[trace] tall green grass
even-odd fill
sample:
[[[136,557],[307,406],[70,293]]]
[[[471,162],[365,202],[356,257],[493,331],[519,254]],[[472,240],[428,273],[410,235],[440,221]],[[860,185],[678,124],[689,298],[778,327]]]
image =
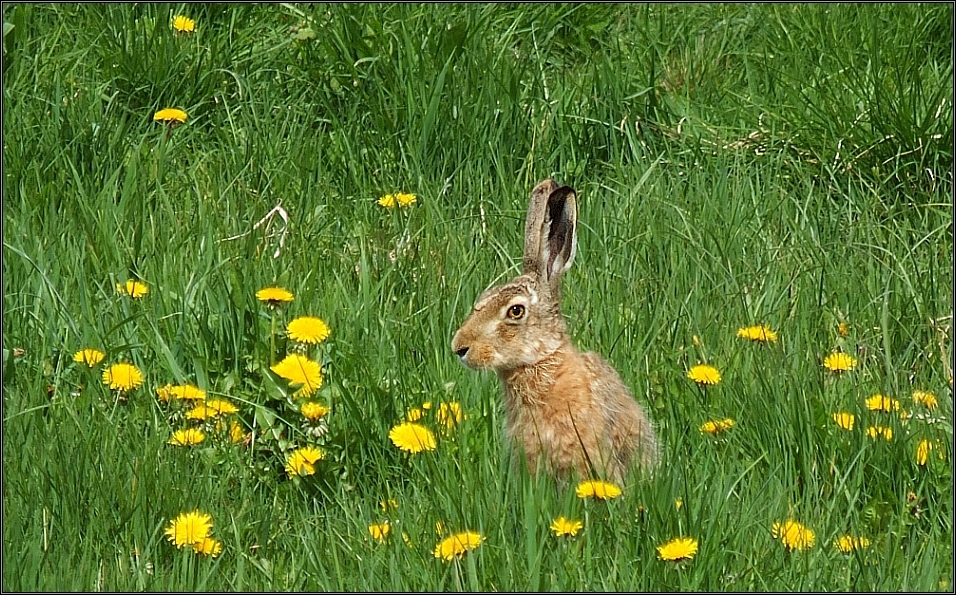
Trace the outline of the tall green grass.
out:
[[[952,144],[952,7],[948,5],[241,5],[17,5],[4,5],[3,586],[10,590],[952,590]],[[607,357],[659,428],[664,463],[651,475],[632,478],[616,501],[587,501],[509,464],[496,378],[464,369],[449,350],[450,338],[482,290],[518,271],[526,196],[547,175],[574,186],[580,195],[580,250],[564,285],[565,311],[575,343]],[[322,363],[325,379],[316,399],[332,407],[316,475],[291,480],[283,468],[289,450],[308,442],[295,399],[268,366],[294,347],[283,326],[299,314],[320,316],[333,328],[330,340],[309,352]],[[250,444],[209,441],[190,449],[166,444],[184,421],[156,399],[156,388],[187,381],[237,404]],[[391,445],[387,432],[413,408],[459,401],[468,417],[431,452],[408,456]],[[177,514],[198,508],[210,514],[224,552],[213,559],[171,546],[163,531]],[[102,367],[120,361],[137,364],[147,379],[123,401],[101,383]],[[815,531],[815,547],[792,553],[770,535],[772,524],[792,517]],[[443,534],[480,531],[486,542],[454,563],[432,554]],[[678,565],[658,560],[656,547],[680,535],[699,540],[697,556]],[[273,284],[295,292],[295,301],[273,312],[255,299],[256,290]],[[765,323],[781,335],[775,344],[751,344],[734,336],[738,327]],[[685,377],[691,365],[716,365],[724,380],[704,390]],[[867,411],[863,399],[877,393],[894,397],[910,417]],[[857,357],[857,368],[841,375],[828,373],[821,361],[836,349]],[[557,539],[547,528],[560,515],[585,523],[578,537]],[[418,195],[410,208],[387,210],[375,204],[380,195],[402,191]],[[843,555],[831,543],[846,533],[868,537],[871,547]],[[151,119],[163,107],[183,108],[190,117],[173,130]],[[71,359],[84,346],[106,351],[106,361],[90,370]],[[136,301],[115,291],[127,278],[144,281],[151,292]],[[737,425],[716,439],[699,431],[702,422],[728,417]],[[196,19],[195,33],[174,35],[169,22],[178,13]],[[932,411],[911,402],[913,390],[933,391],[940,405]],[[922,439],[940,442],[924,467],[914,457]],[[839,410],[856,414],[854,430],[840,430],[830,416]],[[368,524],[392,521],[386,544],[370,538]],[[870,425],[892,427],[892,441],[866,437]]]

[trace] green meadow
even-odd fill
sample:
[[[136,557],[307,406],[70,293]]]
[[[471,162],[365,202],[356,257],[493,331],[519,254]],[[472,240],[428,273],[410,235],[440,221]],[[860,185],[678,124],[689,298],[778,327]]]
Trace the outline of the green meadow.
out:
[[[732,590],[947,591],[953,590],[953,6],[949,4],[445,5],[3,4],[3,590],[310,591]],[[649,473],[633,472],[615,499],[588,498],[511,463],[497,376],[462,367],[449,345],[480,292],[519,273],[528,193],[547,176],[577,189],[579,229],[578,255],[564,280],[563,309],[575,345],[601,354],[617,369],[658,430],[662,463]],[[389,436],[410,420],[435,439],[435,448],[408,453]],[[291,354],[314,368],[296,384],[272,369]],[[306,316],[322,319],[331,333],[320,341],[314,324],[290,333],[288,323]],[[698,384],[688,374],[697,364],[716,368],[721,379]],[[442,544],[465,532],[472,538],[458,555],[442,556]],[[256,293],[271,286],[288,290],[293,301],[263,302]],[[558,535],[550,527],[559,516],[582,524],[574,535]],[[661,548],[679,537],[694,545],[671,561]],[[774,335],[737,336],[751,326],[766,326]],[[85,348],[103,353],[102,362],[74,357]],[[381,205],[401,193],[415,196],[410,204]]]

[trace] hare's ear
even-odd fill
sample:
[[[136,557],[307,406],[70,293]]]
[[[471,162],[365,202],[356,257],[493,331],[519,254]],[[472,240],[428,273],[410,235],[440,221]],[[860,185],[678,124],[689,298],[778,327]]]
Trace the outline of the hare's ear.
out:
[[[570,268],[576,252],[576,195],[574,190],[567,186],[559,187],[550,179],[539,184],[532,193],[525,236],[524,273],[529,274],[554,289],[558,289],[561,276]]]

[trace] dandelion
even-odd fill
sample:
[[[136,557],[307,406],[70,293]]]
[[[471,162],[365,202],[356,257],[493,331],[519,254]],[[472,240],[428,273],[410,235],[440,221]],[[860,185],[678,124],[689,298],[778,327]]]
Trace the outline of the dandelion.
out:
[[[225,415],[237,413],[238,409],[235,405],[228,401],[220,399],[213,399],[198,404],[186,414],[188,419],[203,421],[208,418],[214,418],[220,415]]]
[[[226,415],[238,413],[238,409],[234,404],[227,400],[221,399],[212,399],[205,402],[206,407],[214,411],[218,415]]]
[[[293,319],[287,326],[287,331],[290,338],[300,343],[317,344],[327,339],[330,334],[330,330],[327,324],[319,318],[306,316]]]
[[[300,410],[302,415],[311,422],[317,421],[330,412],[331,409],[319,403],[309,401],[302,404]]]
[[[192,546],[201,542],[207,538],[212,527],[211,518],[209,514],[202,513],[198,510],[187,513],[183,513],[172,520],[164,532],[170,542],[174,544],[178,549],[186,545]]]
[[[157,397],[161,402],[166,403],[170,401],[172,397],[171,390],[172,385],[168,384],[164,386],[156,389]]]
[[[940,448],[940,443],[924,439],[918,443],[916,450],[916,461],[918,465],[923,466],[927,464],[929,452],[935,450],[939,459],[945,459],[944,454]]]
[[[184,400],[205,400],[207,392],[191,384],[181,385],[171,386],[169,389],[169,393],[172,397]]]
[[[878,426],[871,426],[867,428],[866,433],[867,436],[874,439],[881,435],[888,441],[892,440],[893,432],[891,427]]]
[[[857,363],[856,359],[842,352],[835,352],[826,356],[822,365],[832,372],[837,372],[837,373],[849,371],[855,367]]]
[[[583,522],[576,520],[567,520],[564,516],[560,516],[551,523],[550,528],[557,537],[568,535],[569,536],[576,536],[583,526]]]
[[[676,500],[675,498],[675,506],[677,510],[683,509],[682,508],[684,504],[683,500],[681,498],[677,498]]]
[[[873,411],[878,411],[889,412],[894,410],[898,411],[900,408],[900,404],[898,400],[889,398],[877,393],[866,399],[866,405],[868,410]]]
[[[195,22],[194,20],[182,15],[178,15],[173,18],[172,25],[173,29],[178,33],[192,33],[195,29]]]
[[[735,422],[732,418],[728,418],[721,420],[713,420],[707,421],[699,427],[700,432],[716,435],[730,429],[735,426]]]
[[[619,487],[611,483],[595,480],[589,480],[581,483],[577,486],[576,491],[577,496],[582,499],[589,498],[595,498],[603,500],[612,499],[621,495],[622,491]]]
[[[915,404],[924,406],[929,409],[935,409],[938,405],[938,401],[936,395],[931,392],[917,390],[912,393],[912,399]]]
[[[844,322],[839,322],[837,329],[838,334],[842,337],[847,337],[849,333],[849,327],[848,323]]]
[[[182,110],[174,108],[165,108],[156,112],[153,117],[153,122],[163,122],[171,125],[175,125],[186,122],[187,117],[187,113]]]
[[[773,331],[767,326],[760,325],[758,326],[752,326],[744,328],[740,328],[737,332],[736,337],[746,339],[755,342],[777,342],[778,337],[777,333]]]
[[[853,414],[845,412],[832,413],[832,417],[837,425],[841,428],[848,431],[852,430],[854,425],[855,417]]]
[[[239,422],[234,420],[230,422],[229,434],[230,440],[234,443],[238,443],[242,442],[246,439],[247,435]]]
[[[379,205],[386,208],[393,209],[397,206],[398,207],[403,208],[417,202],[417,198],[414,194],[401,193],[396,194],[390,194],[382,196],[378,201]]]
[[[394,499],[384,499],[379,502],[379,506],[383,512],[387,512],[391,510],[397,510],[399,506],[398,501]]]
[[[405,417],[407,422],[418,422],[423,418],[424,414],[424,409],[417,407],[412,407],[407,413]]]
[[[223,546],[221,542],[211,537],[206,537],[196,543],[192,544],[191,547],[197,553],[215,558],[221,553]]]
[[[84,363],[91,368],[98,364],[105,358],[105,354],[95,349],[87,348],[76,352],[73,356],[73,360],[78,363]]]
[[[286,462],[285,469],[289,476],[305,476],[315,474],[315,463],[324,458],[324,454],[321,450],[310,446],[297,449],[291,453]]]
[[[143,381],[143,375],[137,367],[131,364],[125,363],[119,363],[111,366],[102,372],[102,380],[104,384],[115,390],[128,391],[139,387]]]
[[[485,539],[480,533],[470,531],[458,533],[441,541],[435,548],[434,552],[434,556],[451,562],[455,557],[461,557],[468,551],[473,550],[480,546]]]
[[[294,301],[294,295],[286,289],[278,287],[269,287],[259,290],[256,294],[257,299],[264,302],[268,302],[270,306],[276,306],[281,304],[281,303]]]
[[[681,538],[676,538],[662,545],[657,547],[659,559],[667,561],[679,561],[692,559],[698,551],[698,540],[686,536]]]
[[[369,534],[375,539],[384,542],[390,531],[390,524],[386,521],[382,523],[369,524],[368,528]]]
[[[320,388],[323,380],[319,364],[300,354],[290,354],[277,364],[270,368],[274,373],[287,380],[294,385],[303,385],[296,393],[296,396],[309,396]]]
[[[175,431],[168,442],[170,444],[180,446],[190,446],[198,444],[205,440],[205,434],[200,428],[188,428]]]
[[[450,429],[461,423],[464,418],[460,402],[440,403],[436,416],[439,423]]]
[[[708,365],[695,365],[688,372],[687,377],[701,385],[717,385],[721,380],[721,373],[715,368]]]
[[[833,543],[834,547],[844,553],[850,553],[855,550],[868,548],[870,544],[870,540],[864,537],[854,537],[848,534],[835,539]]]
[[[789,519],[783,523],[773,522],[771,533],[773,538],[781,540],[786,548],[790,551],[808,549],[813,547],[815,540],[815,535],[813,531],[807,527],[796,521]]]
[[[437,445],[434,434],[427,428],[417,423],[405,422],[392,428],[389,433],[389,437],[395,446],[404,451],[414,454],[416,454],[426,450],[430,451],[436,449]]]

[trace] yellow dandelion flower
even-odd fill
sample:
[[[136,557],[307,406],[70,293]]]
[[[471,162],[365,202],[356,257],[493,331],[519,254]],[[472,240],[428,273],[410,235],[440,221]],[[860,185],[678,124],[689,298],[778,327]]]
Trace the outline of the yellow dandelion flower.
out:
[[[215,558],[221,553],[223,546],[221,542],[211,537],[207,537],[189,546],[197,553]]]
[[[384,499],[379,502],[379,506],[383,512],[387,512],[391,510],[397,510],[399,506],[398,500],[392,499]]]
[[[924,406],[929,409],[935,409],[938,405],[938,401],[936,395],[932,392],[931,392],[917,390],[912,393],[912,399],[915,404]]]
[[[238,409],[235,405],[226,400],[220,399],[212,399],[207,401],[198,403],[195,407],[186,414],[188,419],[197,420],[201,421],[210,418],[237,413]]]
[[[437,445],[436,439],[433,433],[427,428],[417,423],[404,422],[392,428],[389,433],[389,437],[395,446],[404,451],[414,454],[416,454],[426,450],[430,451],[436,449]]]
[[[243,442],[246,438],[247,434],[239,422],[234,420],[230,422],[229,434],[230,440],[234,443],[238,443]]]
[[[401,193],[396,194],[390,194],[383,196],[378,200],[378,204],[383,207],[391,209],[394,209],[396,206],[402,208],[406,207],[417,202],[417,198],[414,194]]]
[[[833,543],[834,547],[844,553],[849,553],[855,550],[868,548],[870,544],[870,540],[865,537],[857,537],[847,534],[835,539]]]
[[[293,385],[303,385],[296,393],[296,396],[308,396],[314,393],[322,386],[323,379],[319,364],[300,354],[290,354],[270,369],[279,376],[287,380]]]
[[[880,411],[889,412],[894,410],[898,411],[900,408],[900,404],[898,400],[887,397],[877,393],[866,399],[865,402],[868,410],[873,411]]]
[[[286,289],[278,287],[269,287],[259,290],[256,294],[256,298],[261,301],[266,302],[273,306],[279,305],[284,302],[290,302],[294,301],[294,295]]]
[[[715,435],[728,430],[735,426],[735,422],[732,418],[728,418],[721,420],[713,420],[707,421],[699,427],[700,432],[705,433],[713,434]]]
[[[78,363],[84,363],[91,368],[101,362],[105,357],[104,353],[95,349],[87,348],[76,352],[73,356],[73,360]]]
[[[790,519],[782,523],[777,522],[773,523],[771,533],[773,538],[781,540],[786,548],[790,551],[808,549],[813,547],[815,540],[815,535],[813,531],[807,527],[796,521]]]
[[[468,551],[473,550],[480,546],[485,539],[480,533],[467,531],[458,533],[443,540],[435,546],[434,556],[451,562],[455,557],[461,557]]]
[[[319,318],[306,316],[296,318],[289,322],[287,326],[287,330],[289,337],[296,341],[301,343],[316,344],[322,342],[328,338],[330,334],[330,330],[327,324]]]
[[[324,454],[320,449],[313,447],[304,447],[296,450],[291,453],[286,462],[285,469],[289,476],[305,476],[315,474],[315,463],[324,458]]]
[[[212,527],[211,516],[196,510],[191,512],[181,514],[171,521],[164,531],[169,541],[179,548],[187,545],[191,546],[201,542],[207,538]]]
[[[205,402],[206,407],[214,411],[218,415],[228,415],[237,413],[239,410],[234,404],[227,400],[223,399],[211,399]]]
[[[186,418],[192,420],[203,421],[210,417],[214,417],[218,414],[216,411],[206,406],[205,403],[198,403],[195,407],[186,413]]]
[[[168,403],[173,396],[171,391],[172,385],[168,384],[164,386],[156,389],[157,397],[161,402]]]
[[[676,500],[675,498],[675,506],[677,510],[683,509],[682,508],[684,504],[683,500],[681,498],[677,498]]]
[[[576,536],[579,531],[583,528],[583,522],[576,520],[570,520],[561,515],[551,523],[550,528],[555,535],[556,536]]]
[[[854,425],[855,417],[853,414],[845,412],[838,412],[831,415],[837,425],[841,428],[848,431],[852,430]]]
[[[177,124],[185,122],[187,118],[187,113],[182,110],[174,108],[165,108],[154,113],[153,121],[163,122],[171,124]]]
[[[721,373],[715,368],[708,365],[695,365],[687,372],[687,377],[700,385],[717,385],[721,380]]]
[[[447,403],[443,402],[439,406],[436,416],[439,423],[450,429],[461,423],[466,417],[463,413],[459,402],[452,401]]]
[[[871,426],[867,428],[866,433],[867,436],[874,439],[878,437],[878,436],[882,436],[888,441],[892,440],[893,432],[891,427],[885,427],[877,425],[878,426]]]
[[[849,327],[848,323],[844,322],[839,322],[837,329],[838,334],[842,337],[847,337],[849,333]]]
[[[843,372],[852,370],[857,365],[857,360],[847,354],[840,352],[835,352],[826,356],[822,365],[832,372]]]
[[[424,412],[422,408],[416,407],[412,407],[407,413],[405,417],[406,421],[411,422],[417,422],[421,420],[424,416]]]
[[[595,480],[589,480],[581,483],[577,486],[576,491],[577,496],[582,499],[589,498],[595,498],[603,500],[616,498],[622,494],[622,490],[617,486],[611,483]]]
[[[681,538],[676,538],[662,545],[657,547],[659,559],[667,561],[679,561],[692,559],[698,551],[698,540],[686,536]]]
[[[308,401],[302,403],[300,410],[302,415],[311,422],[317,421],[330,412],[331,409],[319,403]]]
[[[200,428],[188,428],[175,431],[168,442],[170,444],[180,446],[190,446],[198,444],[205,440],[205,434]]]
[[[386,539],[390,531],[390,525],[388,521],[384,521],[386,522],[371,524],[368,526],[368,530],[371,536],[376,540],[384,542]]]
[[[178,33],[192,33],[195,29],[195,22],[194,20],[182,15],[178,15],[173,18],[172,25],[173,29]]]
[[[923,466],[927,464],[929,452],[931,451],[935,451],[939,459],[943,460],[945,456],[938,441],[934,442],[929,440],[923,439],[918,444],[916,450],[916,461],[918,465]]]
[[[178,399],[187,400],[205,400],[207,392],[191,384],[184,384],[172,386],[168,389],[171,396]]]
[[[777,333],[766,326],[758,325],[738,329],[736,337],[745,339],[756,342],[776,342],[778,338]]]
[[[135,299],[141,298],[147,294],[149,290],[147,285],[140,281],[133,280],[129,280],[124,283],[117,283],[116,288],[118,293],[129,296]]]
[[[104,384],[115,390],[128,391],[139,387],[143,381],[143,375],[137,367],[131,364],[125,363],[119,363],[111,366],[102,372],[102,380]]]

